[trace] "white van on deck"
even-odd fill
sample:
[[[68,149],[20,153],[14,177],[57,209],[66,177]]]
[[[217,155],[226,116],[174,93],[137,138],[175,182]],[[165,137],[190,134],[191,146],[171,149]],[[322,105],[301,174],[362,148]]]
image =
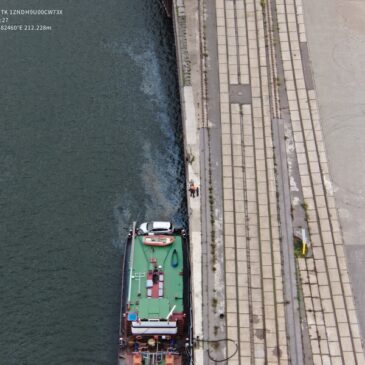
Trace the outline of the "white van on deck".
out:
[[[145,234],[151,235],[158,234],[171,234],[174,232],[174,228],[171,222],[166,222],[157,221],[153,222],[146,222],[141,224],[138,230],[140,234],[144,235]]]

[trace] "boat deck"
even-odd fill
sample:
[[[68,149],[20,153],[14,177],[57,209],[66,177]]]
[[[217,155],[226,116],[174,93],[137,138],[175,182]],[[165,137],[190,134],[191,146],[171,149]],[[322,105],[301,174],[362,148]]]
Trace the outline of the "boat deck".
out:
[[[175,313],[180,313],[184,311],[183,304],[183,256],[182,239],[179,235],[167,236],[173,238],[173,242],[165,245],[166,241],[162,236],[160,240],[157,235],[155,241],[155,245],[151,245],[151,241],[150,237],[144,236],[136,236],[134,243],[134,251],[132,267],[132,274],[130,294],[129,311],[138,313],[138,317],[144,319],[155,319],[166,318],[172,310]],[[158,245],[158,241],[162,241],[162,245]]]

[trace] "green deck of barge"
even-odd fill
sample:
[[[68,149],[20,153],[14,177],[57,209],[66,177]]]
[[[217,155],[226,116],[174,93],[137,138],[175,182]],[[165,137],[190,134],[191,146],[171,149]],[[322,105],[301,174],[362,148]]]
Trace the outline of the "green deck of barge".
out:
[[[168,246],[162,247],[145,245],[143,241],[144,236],[136,236],[134,242],[134,254],[132,253],[133,260],[132,267],[132,274],[129,312],[133,312],[138,313],[138,317],[143,319],[159,319],[166,318],[175,305],[174,313],[184,312],[183,303],[183,255],[182,238],[178,235],[174,235],[174,242]],[[152,298],[147,296],[147,280],[149,270],[153,270],[156,265],[162,267],[158,270],[162,270],[164,277],[164,283],[163,296],[158,298]],[[156,259],[156,264],[152,263],[150,259]],[[178,264],[175,268],[173,264]]]

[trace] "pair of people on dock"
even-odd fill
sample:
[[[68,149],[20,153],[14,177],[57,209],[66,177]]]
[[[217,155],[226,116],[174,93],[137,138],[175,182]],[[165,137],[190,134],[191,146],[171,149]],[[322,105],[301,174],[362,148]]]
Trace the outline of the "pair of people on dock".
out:
[[[190,198],[191,197],[195,198],[195,196],[199,197],[199,186],[192,181],[191,180],[189,190],[190,194]]]

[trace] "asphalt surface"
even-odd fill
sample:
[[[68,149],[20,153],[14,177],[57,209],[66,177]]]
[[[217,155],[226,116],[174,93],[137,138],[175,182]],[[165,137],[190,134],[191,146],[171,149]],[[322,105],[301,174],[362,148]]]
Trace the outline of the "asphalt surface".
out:
[[[365,2],[361,0],[349,0],[345,1],[337,0],[308,0],[303,2],[308,44],[317,94],[324,136],[336,200],[343,232],[349,269],[355,300],[359,314],[359,320],[363,339],[365,334],[365,283],[363,276],[365,261],[365,226],[362,221],[365,216],[365,125],[364,121],[365,105],[365,75],[364,71],[365,47]]]

